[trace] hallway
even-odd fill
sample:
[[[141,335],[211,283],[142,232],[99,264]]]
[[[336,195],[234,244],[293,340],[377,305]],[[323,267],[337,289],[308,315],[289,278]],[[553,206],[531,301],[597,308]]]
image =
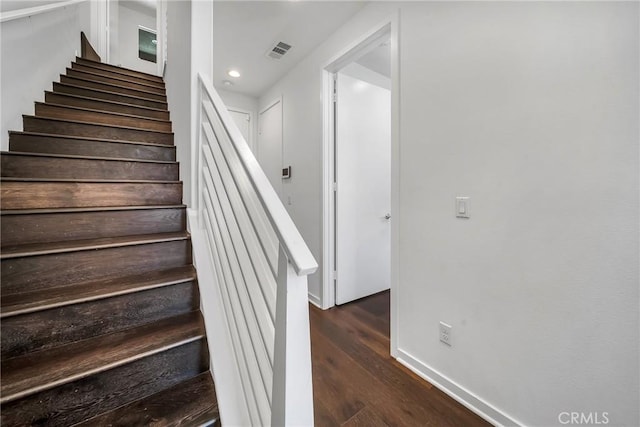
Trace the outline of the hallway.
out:
[[[315,422],[317,427],[343,425],[348,426],[435,426],[440,427],[485,426],[489,424],[436,388],[421,379],[389,356],[389,292],[386,291],[360,300],[324,311],[310,304],[310,313],[314,390]]]

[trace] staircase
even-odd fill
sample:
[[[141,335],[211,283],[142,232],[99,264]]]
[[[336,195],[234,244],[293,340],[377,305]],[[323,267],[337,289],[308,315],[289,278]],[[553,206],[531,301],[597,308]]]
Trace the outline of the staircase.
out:
[[[1,154],[1,268],[1,426],[32,425],[136,426],[141,425],[220,425],[200,305],[196,274],[192,261],[190,234],[186,230],[186,214],[163,80],[158,77],[78,57],[35,107],[35,115],[23,115],[24,132],[10,132],[10,151]]]

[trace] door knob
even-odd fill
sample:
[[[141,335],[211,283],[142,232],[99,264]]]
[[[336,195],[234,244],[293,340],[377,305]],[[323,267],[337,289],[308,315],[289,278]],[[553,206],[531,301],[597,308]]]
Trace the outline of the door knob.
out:
[[[391,217],[392,216],[388,213],[383,217],[387,220],[389,220]]]

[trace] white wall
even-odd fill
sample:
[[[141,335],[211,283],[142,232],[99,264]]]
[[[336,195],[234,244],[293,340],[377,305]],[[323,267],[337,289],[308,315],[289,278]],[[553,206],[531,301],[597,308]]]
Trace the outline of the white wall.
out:
[[[253,139],[250,144],[252,151],[256,153],[255,149],[258,132],[258,99],[247,95],[232,92],[216,87],[217,91],[227,107],[233,107],[248,111],[251,113],[251,131]]]
[[[177,159],[180,163],[180,178],[183,182],[184,203],[190,204],[191,174],[190,166],[191,158],[191,90],[191,50],[185,47],[191,46],[191,2],[168,1],[167,6],[167,64],[165,80],[168,102],[173,128]]]
[[[321,67],[395,8],[400,9],[400,144],[399,281],[394,290],[398,305],[398,353],[404,361],[499,422],[539,426],[561,425],[557,416],[564,411],[608,412],[609,425],[639,425],[639,316],[639,208],[638,3],[570,2],[371,3],[259,99],[262,105],[280,94],[284,97],[284,161],[307,173],[293,177],[288,191],[294,202],[289,210],[316,257],[321,261],[321,178],[322,138]],[[471,219],[461,221],[454,216],[455,195],[471,196]],[[438,323],[441,319],[453,325],[451,348],[438,341]],[[310,279],[310,291],[321,297],[318,273]]]
[[[138,49],[139,43],[138,26],[141,25],[152,30],[156,30],[156,14],[149,9],[144,8],[136,9],[128,6],[128,1],[119,1],[117,5],[118,15],[118,36],[119,42],[118,61],[117,65],[128,68],[152,74],[157,74],[158,69],[156,63],[144,60],[138,57]]]
[[[34,101],[44,101],[44,90],[51,90],[53,81],[59,81],[59,74],[64,74],[65,70],[80,52],[80,32],[84,31],[87,37],[90,33],[90,2],[84,2],[28,17],[2,22],[0,26],[1,63],[0,67],[1,109],[1,150],[8,150],[8,130],[22,130],[22,114],[34,114]]]

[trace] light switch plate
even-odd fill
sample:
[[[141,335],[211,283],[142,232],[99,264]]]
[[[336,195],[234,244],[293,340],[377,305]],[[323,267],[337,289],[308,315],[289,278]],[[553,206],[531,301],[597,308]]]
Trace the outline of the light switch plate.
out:
[[[469,201],[469,197],[463,196],[458,196],[460,197],[456,197],[456,206],[455,204],[456,212],[456,217],[461,218],[468,218],[470,217],[469,212],[470,205]]]

